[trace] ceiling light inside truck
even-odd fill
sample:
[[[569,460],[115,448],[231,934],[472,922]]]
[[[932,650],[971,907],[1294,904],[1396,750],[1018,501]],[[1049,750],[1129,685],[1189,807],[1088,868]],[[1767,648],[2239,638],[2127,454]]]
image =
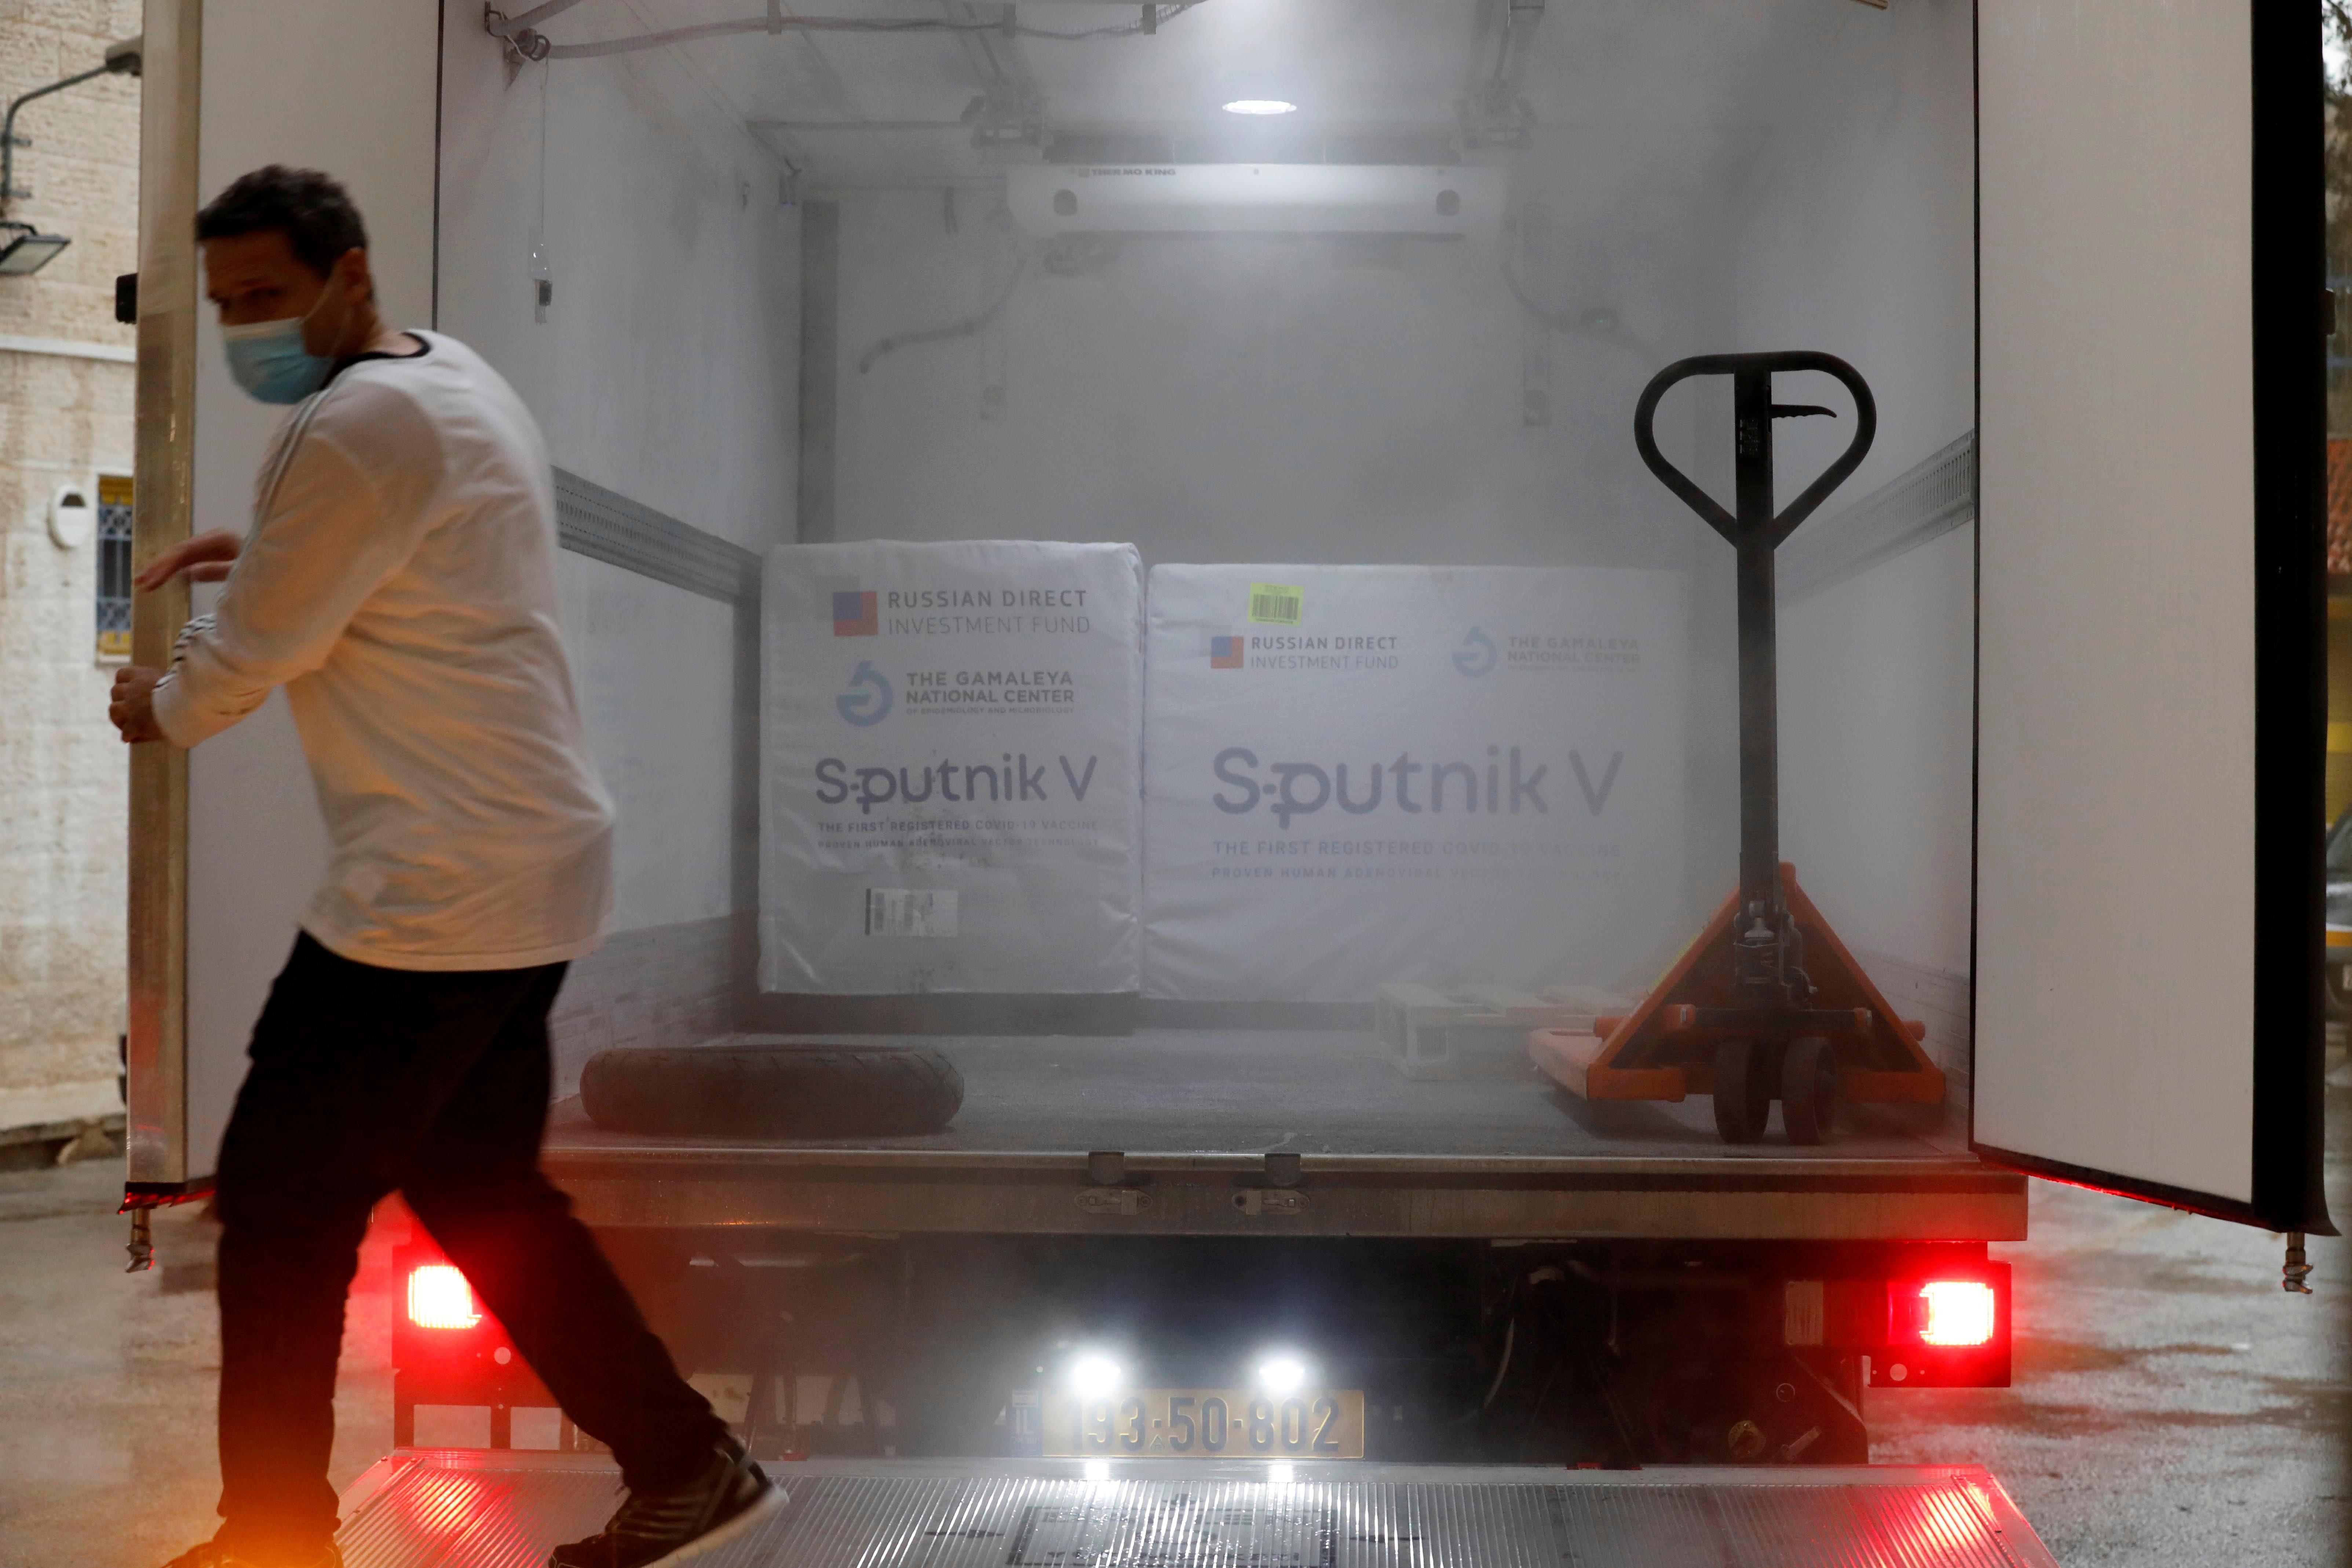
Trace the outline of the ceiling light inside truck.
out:
[[[1245,116],[1276,116],[1296,112],[1297,106],[1294,103],[1277,99],[1240,99],[1226,103],[1223,106],[1225,112]]]

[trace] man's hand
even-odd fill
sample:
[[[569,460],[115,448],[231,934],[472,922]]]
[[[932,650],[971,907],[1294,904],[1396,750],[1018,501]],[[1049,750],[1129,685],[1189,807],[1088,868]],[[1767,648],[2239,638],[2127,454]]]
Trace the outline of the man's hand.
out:
[[[166,740],[153,715],[152,692],[163,671],[147,667],[126,666],[116,670],[108,715],[126,743]]]
[[[221,581],[228,575],[241,550],[242,538],[230,530],[215,530],[194,536],[162,552],[133,581],[142,591],[154,591],[170,582],[176,575],[184,573],[192,583]]]

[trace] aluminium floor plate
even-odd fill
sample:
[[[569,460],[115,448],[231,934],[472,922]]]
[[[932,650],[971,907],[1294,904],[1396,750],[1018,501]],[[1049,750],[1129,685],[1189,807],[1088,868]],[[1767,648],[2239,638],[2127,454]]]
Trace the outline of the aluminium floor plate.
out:
[[[1699,1468],[1612,1472],[1550,1469],[1160,1461],[1087,1467],[1076,1461],[823,1461],[776,1467],[793,1496],[784,1513],[750,1535],[696,1561],[698,1568],[2056,1568],[2053,1558],[1993,1478],[1976,1468]],[[379,1462],[345,1494],[341,1540],[346,1568],[536,1568],[554,1542],[594,1531],[616,1503],[617,1476],[606,1459],[541,1452],[400,1451]]]

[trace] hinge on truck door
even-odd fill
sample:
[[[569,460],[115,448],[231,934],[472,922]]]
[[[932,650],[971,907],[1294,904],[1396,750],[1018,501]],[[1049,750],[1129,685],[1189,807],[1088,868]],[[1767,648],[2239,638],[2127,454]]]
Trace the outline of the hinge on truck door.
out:
[[[153,1250],[151,1227],[151,1211],[145,1207],[131,1211],[131,1238],[125,1248],[131,1259],[125,1272],[133,1273],[150,1270],[153,1268]]]
[[[2285,1292],[2310,1295],[2314,1293],[2307,1282],[2313,1268],[2307,1259],[2305,1232],[2286,1233],[2284,1259],[2283,1265],[2282,1288]]]

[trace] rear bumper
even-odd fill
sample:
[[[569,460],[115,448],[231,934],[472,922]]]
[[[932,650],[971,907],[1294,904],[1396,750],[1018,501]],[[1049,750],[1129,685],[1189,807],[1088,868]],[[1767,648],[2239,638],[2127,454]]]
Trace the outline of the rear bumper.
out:
[[[1123,1155],[1113,1177],[1085,1152],[1021,1154],[789,1150],[721,1146],[567,1149],[552,1142],[541,1156],[547,1174],[572,1196],[579,1217],[595,1228],[694,1228],[750,1226],[788,1231],[884,1234],[1335,1236],[1403,1238],[2010,1241],[2027,1236],[2026,1178],[1962,1156],[1927,1159],[1671,1157],[1604,1159],[1307,1157],[1279,1170],[1261,1155]]]

